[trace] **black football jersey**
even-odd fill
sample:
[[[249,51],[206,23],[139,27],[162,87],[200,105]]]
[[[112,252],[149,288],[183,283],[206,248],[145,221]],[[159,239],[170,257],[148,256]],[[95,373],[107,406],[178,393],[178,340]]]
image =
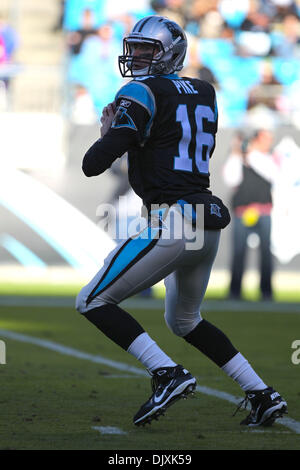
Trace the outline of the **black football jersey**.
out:
[[[207,82],[192,78],[180,77],[176,74],[160,76],[149,76],[135,79],[127,83],[120,89],[115,98],[117,109],[110,130],[90,148],[85,156],[83,166],[84,172],[89,176],[102,173],[117,158],[128,152],[129,180],[133,189],[142,199],[146,206],[153,204],[171,204],[182,198],[191,203],[198,202],[198,195],[204,192],[209,192],[209,161],[214,151],[218,120],[216,97],[214,88]]]

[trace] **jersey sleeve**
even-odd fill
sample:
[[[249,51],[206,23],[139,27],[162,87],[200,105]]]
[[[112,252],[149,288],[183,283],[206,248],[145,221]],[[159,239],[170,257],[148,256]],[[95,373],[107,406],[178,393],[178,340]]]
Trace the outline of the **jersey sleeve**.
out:
[[[123,127],[136,131],[139,143],[143,142],[149,135],[152,123],[156,113],[156,107],[155,98],[149,86],[141,81],[132,81],[124,86],[116,95],[117,111],[115,119],[112,124],[112,129],[119,129]]]
[[[139,81],[134,80],[125,85],[120,89],[115,98],[116,108],[116,112],[111,127],[105,136],[94,143],[86,153],[83,160],[83,171],[88,176],[92,176],[100,174],[110,167],[113,162],[116,158],[120,157],[129,150],[141,146],[147,139],[149,135],[156,110],[155,99],[150,87]]]
[[[216,135],[218,128],[218,109],[217,98],[215,89],[209,82],[203,81],[202,82],[207,89],[207,93],[209,97],[210,106],[213,111],[214,115],[214,132]]]

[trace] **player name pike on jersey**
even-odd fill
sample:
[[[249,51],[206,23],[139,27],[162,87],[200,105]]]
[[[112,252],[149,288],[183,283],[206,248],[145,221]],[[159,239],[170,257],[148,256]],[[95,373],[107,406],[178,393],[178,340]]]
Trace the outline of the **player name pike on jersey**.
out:
[[[197,91],[189,80],[180,79],[182,80],[172,80],[177,89],[180,94],[184,93],[185,94],[198,94],[198,89]]]

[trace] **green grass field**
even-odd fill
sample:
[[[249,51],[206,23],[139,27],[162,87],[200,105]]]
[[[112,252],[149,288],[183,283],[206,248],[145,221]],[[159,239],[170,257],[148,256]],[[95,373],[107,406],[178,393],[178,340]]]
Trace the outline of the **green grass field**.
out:
[[[151,301],[144,300],[145,308],[139,309],[133,307],[128,309],[165,351],[176,361],[183,364],[196,376],[199,388],[194,397],[179,402],[169,409],[166,415],[150,426],[137,429],[132,423],[132,418],[140,406],[151,394],[149,377],[126,369],[128,365],[143,370],[135,359],[107,339],[71,307],[7,306],[0,307],[0,338],[6,344],[6,364],[0,365],[0,378],[1,382],[0,401],[1,416],[0,427],[0,449],[101,450],[268,450],[300,450],[300,365],[293,364],[291,360],[293,340],[300,339],[300,313],[252,311],[231,312],[211,311],[203,316],[227,333],[237,348],[244,354],[267,383],[278,389],[288,402],[289,410],[288,421],[280,420],[272,427],[250,430],[239,425],[246,412],[239,412],[232,418],[236,405],[229,400],[244,397],[240,388],[217,367],[183,340],[172,335],[164,324],[163,309],[151,308]],[[57,345],[72,348],[67,355],[57,351]],[[4,335],[8,331],[24,335],[13,339]],[[80,358],[74,356],[74,351],[89,354]],[[112,426],[120,434],[106,434]],[[31,342],[37,339],[44,341],[38,345]],[[225,399],[219,392],[226,392]],[[119,362],[109,364],[106,360]],[[101,361],[93,362],[96,356]]]
[[[0,295],[23,296],[33,296],[37,295],[46,296],[76,296],[84,283],[85,282],[77,283],[49,282],[48,279],[38,282],[35,278],[33,281],[24,279],[22,282],[0,282]],[[280,302],[296,302],[300,303],[300,290],[292,288],[288,289],[286,287],[282,288],[276,288],[274,291],[274,300]],[[228,286],[224,285],[215,287],[209,285],[206,295],[206,298],[211,299],[219,299],[221,300],[227,296],[228,292]],[[251,301],[255,301],[259,300],[260,295],[258,287],[254,286],[252,287],[244,287],[242,293],[245,300]],[[163,283],[153,286],[153,293],[156,298],[164,298],[165,289]]]

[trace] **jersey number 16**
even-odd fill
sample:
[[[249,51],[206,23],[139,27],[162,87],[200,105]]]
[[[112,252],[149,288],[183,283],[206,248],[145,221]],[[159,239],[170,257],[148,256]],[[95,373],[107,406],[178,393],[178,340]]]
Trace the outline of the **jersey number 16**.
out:
[[[203,119],[206,119],[211,122],[215,122],[215,117],[213,112],[210,107],[202,105],[197,105],[195,109],[196,135],[195,158],[196,166],[199,172],[207,174],[209,171],[209,159],[211,150],[214,144],[214,138],[212,134],[203,131]],[[189,145],[191,141],[192,134],[191,127],[188,117],[187,106],[186,104],[180,104],[177,108],[176,117],[176,121],[181,123],[182,129],[182,136],[179,145],[179,156],[174,157],[174,169],[190,172],[193,172],[193,160],[189,155]]]

